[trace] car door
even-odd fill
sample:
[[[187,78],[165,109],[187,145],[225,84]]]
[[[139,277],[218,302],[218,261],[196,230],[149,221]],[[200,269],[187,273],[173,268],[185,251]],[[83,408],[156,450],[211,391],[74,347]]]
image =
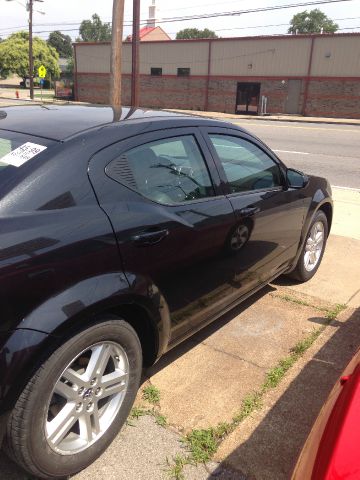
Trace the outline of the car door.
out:
[[[195,329],[210,320],[228,305],[233,296],[232,280],[234,276],[234,266],[226,251],[227,238],[235,223],[235,215],[230,202],[221,189],[221,182],[216,168],[203,137],[197,128],[174,128],[148,133],[120,142],[101,151],[91,159],[89,173],[100,203],[111,220],[118,242],[124,270],[137,279],[155,285],[164,297],[169,308],[172,321],[171,343],[175,343]]]
[[[227,185],[227,195],[233,207],[238,222],[232,240],[236,270],[234,285],[240,295],[268,281],[284,270],[296,254],[299,245],[304,216],[304,200],[301,190],[287,188],[284,168],[270,150],[251,136],[234,129],[222,128],[203,128],[202,130],[218,166],[220,176]]]

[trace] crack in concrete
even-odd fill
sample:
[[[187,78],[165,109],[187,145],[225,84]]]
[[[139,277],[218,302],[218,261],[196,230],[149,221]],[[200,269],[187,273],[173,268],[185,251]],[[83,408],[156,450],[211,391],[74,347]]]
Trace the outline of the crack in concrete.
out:
[[[354,299],[356,295],[360,292],[360,289],[358,289],[348,300],[346,303],[349,304],[350,301]]]
[[[241,361],[249,364],[263,371],[266,370],[266,367],[263,367],[255,363],[245,359],[235,354],[227,352],[208,344],[205,342],[201,342],[202,345],[206,346],[219,353],[221,353]]]

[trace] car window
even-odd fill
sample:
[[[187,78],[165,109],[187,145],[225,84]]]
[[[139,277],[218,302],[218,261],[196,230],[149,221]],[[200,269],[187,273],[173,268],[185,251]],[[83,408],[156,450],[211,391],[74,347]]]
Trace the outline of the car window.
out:
[[[170,204],[182,203],[212,196],[215,194],[206,164],[194,135],[186,135],[163,139],[138,146],[122,154],[120,158],[113,160],[106,168],[107,175],[116,180],[136,190],[146,197],[159,203]]]
[[[220,160],[222,165],[232,193],[271,188],[277,187],[281,185],[281,176],[279,167],[266,153],[254,144],[244,139],[234,136],[218,134],[210,134],[210,138]]]
[[[0,194],[4,192],[2,189],[6,186],[6,188],[10,188],[10,181],[19,181],[23,174],[24,174],[22,170],[30,161],[44,151],[55,142],[51,140],[36,137],[29,135],[0,129]]]

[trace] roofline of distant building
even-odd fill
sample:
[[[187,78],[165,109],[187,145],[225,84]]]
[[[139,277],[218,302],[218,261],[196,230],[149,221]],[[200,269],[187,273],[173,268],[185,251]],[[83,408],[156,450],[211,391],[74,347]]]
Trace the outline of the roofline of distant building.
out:
[[[307,38],[322,38],[326,37],[330,38],[343,37],[353,37],[360,36],[360,32],[350,32],[345,33],[338,33],[308,34],[303,34],[271,35],[257,36],[235,37],[216,38],[190,39],[160,40],[152,40],[146,41],[147,44],[156,43],[169,43],[196,42],[222,42],[238,40],[244,40],[249,41],[253,40],[284,39],[288,39],[297,40]],[[99,42],[74,42],[73,44],[74,46],[81,45],[100,45],[102,44],[106,45],[112,43],[109,41],[103,41]],[[123,40],[123,43],[131,43],[131,42]]]

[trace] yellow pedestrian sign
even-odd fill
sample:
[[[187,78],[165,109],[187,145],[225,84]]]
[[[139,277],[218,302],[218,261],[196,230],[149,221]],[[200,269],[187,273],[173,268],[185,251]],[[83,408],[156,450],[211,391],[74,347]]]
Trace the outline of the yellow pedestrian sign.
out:
[[[45,78],[46,76],[47,71],[45,67],[46,66],[41,65],[38,70],[39,77],[41,78]]]

